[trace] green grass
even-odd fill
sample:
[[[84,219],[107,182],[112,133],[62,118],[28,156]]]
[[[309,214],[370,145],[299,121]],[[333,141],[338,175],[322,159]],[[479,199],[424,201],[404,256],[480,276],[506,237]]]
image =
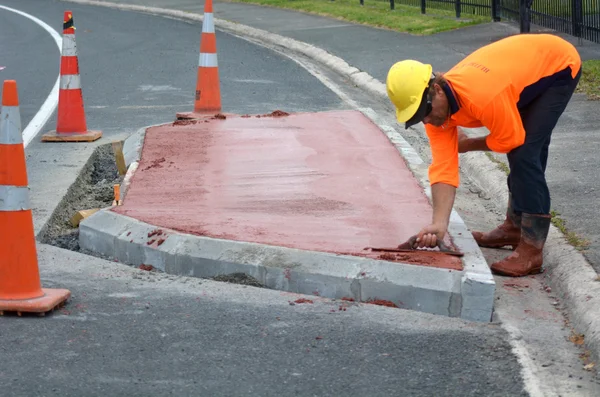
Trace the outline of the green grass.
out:
[[[600,60],[589,60],[583,62],[582,75],[576,91],[580,93],[585,93],[590,100],[600,100]]]
[[[589,247],[590,243],[589,240],[581,238],[575,233],[567,229],[565,221],[558,216],[561,215],[552,209],[551,214],[552,218],[551,221],[561,232],[565,237],[570,245],[574,247],[579,250],[583,250]]]
[[[505,163],[495,158],[493,154],[489,152],[485,152],[486,156],[493,162],[497,165],[497,167],[507,175],[510,173],[510,169],[509,168]]]
[[[365,0],[363,7],[358,0],[227,0],[231,2],[247,3],[290,9],[323,16],[331,17],[342,20],[419,35],[428,35],[491,21],[491,16],[482,16],[470,15],[466,18],[456,19],[453,11],[434,9],[429,9],[428,14],[422,15],[419,7],[408,6],[396,3],[394,11],[390,10],[389,2],[378,0]]]

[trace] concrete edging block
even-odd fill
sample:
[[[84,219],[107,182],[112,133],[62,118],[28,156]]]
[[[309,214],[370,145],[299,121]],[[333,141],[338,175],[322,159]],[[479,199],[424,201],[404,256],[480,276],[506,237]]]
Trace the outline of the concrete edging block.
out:
[[[464,317],[473,313],[464,310],[464,302],[468,300],[469,289],[464,290],[465,272],[320,252],[308,251],[268,245],[217,239],[185,234],[166,229],[154,237],[147,237],[158,229],[154,226],[104,209],[85,219],[80,225],[80,245],[83,249],[109,257],[123,263],[138,266],[142,264],[151,265],[170,274],[209,278],[214,276],[241,272],[250,275],[269,288],[291,292],[340,299],[345,297],[364,302],[374,298],[394,302],[397,307],[453,317]]]

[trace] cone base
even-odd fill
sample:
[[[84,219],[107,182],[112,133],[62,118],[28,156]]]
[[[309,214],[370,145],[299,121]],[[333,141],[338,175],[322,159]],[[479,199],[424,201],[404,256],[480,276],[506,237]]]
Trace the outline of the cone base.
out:
[[[91,142],[96,140],[102,137],[102,131],[88,131],[80,133],[59,133],[54,130],[43,135],[41,139],[42,142]]]
[[[65,289],[50,289],[42,288],[44,295],[38,298],[17,300],[0,300],[0,315],[2,315],[6,312],[17,312],[20,316],[20,313],[44,313],[52,310],[70,298],[71,292]]]

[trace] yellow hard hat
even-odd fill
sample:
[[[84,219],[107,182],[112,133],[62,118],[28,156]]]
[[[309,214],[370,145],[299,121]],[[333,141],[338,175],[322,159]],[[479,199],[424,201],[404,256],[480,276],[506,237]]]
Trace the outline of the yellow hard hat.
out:
[[[432,66],[415,60],[405,60],[395,63],[389,70],[386,82],[387,93],[389,98],[396,108],[396,115],[399,122],[406,123],[405,129],[409,127],[422,121],[428,111],[427,106],[428,105],[426,88],[433,77],[432,72]]]

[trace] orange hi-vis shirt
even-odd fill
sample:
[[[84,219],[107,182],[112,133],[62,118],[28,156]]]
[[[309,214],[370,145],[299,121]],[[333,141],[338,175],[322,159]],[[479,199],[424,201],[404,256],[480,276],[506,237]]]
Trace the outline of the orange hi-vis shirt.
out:
[[[486,127],[490,132],[486,139],[487,146],[494,152],[507,153],[524,143],[526,134],[520,117],[519,108],[529,103],[541,92],[558,79],[575,78],[581,67],[581,59],[575,47],[560,37],[549,34],[524,34],[509,37],[480,48],[468,56],[444,74],[458,105],[458,110],[450,116],[446,123],[441,127],[425,125],[432,153],[432,162],[429,168],[430,184],[443,183],[459,187],[458,138],[457,127],[473,128]]]

